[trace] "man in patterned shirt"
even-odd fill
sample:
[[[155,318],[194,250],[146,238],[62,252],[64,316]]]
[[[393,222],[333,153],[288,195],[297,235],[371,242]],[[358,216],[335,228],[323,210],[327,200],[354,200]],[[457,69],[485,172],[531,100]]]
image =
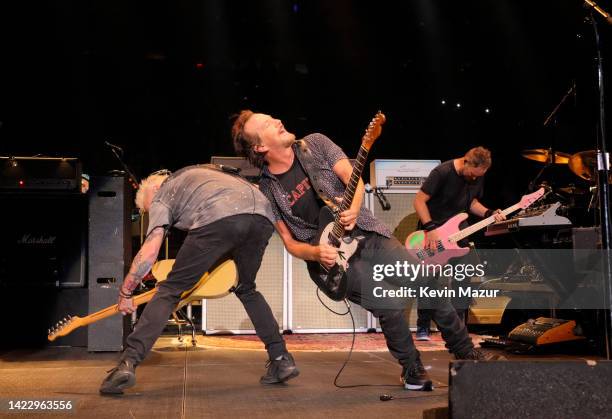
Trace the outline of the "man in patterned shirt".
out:
[[[326,197],[341,197],[352,173],[351,163],[341,149],[323,134],[311,134],[296,142],[295,135],[286,131],[281,121],[265,114],[243,110],[236,119],[232,128],[232,137],[237,154],[247,157],[252,164],[263,169],[260,189],[272,204],[276,229],[290,254],[306,261],[315,261],[327,267],[333,267],[337,257],[337,248],[324,244],[310,244],[317,234],[319,209],[324,205],[319,195]],[[382,306],[367,290],[372,278],[372,266],[383,260],[403,261],[408,259],[407,251],[392,235],[387,227],[362,206],[364,186],[360,179],[351,207],[338,215],[345,230],[354,230],[353,235],[363,236],[360,246],[362,250],[354,256],[347,272],[349,283],[346,298],[372,312],[379,320],[389,350],[403,367],[402,381],[406,389],[430,391],[432,385],[415,346],[402,309]],[[474,348],[466,329],[449,303],[442,299],[433,316],[450,350],[458,359],[491,359],[492,355]],[[313,186],[321,189],[315,193]]]

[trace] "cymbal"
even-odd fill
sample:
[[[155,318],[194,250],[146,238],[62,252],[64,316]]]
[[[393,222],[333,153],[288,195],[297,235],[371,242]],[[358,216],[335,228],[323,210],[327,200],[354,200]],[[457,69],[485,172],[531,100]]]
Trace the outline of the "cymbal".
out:
[[[521,154],[524,158],[535,161],[545,163],[552,163],[552,152],[548,149],[530,149],[528,150],[523,150]],[[555,164],[567,164],[571,155],[567,153],[557,151],[553,154],[555,154]]]
[[[569,161],[569,169],[578,176],[588,181],[596,181],[597,161],[597,154],[595,150],[588,150],[573,154]],[[612,183],[611,180],[609,177],[609,183]]]
[[[586,189],[582,188],[572,185],[571,186],[563,187],[558,188],[557,191],[563,193],[571,195],[583,195],[587,193],[589,191]]]

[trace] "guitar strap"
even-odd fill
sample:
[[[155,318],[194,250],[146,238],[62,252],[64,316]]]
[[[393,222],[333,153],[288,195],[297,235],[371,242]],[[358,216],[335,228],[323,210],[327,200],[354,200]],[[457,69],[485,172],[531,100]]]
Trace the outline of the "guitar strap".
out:
[[[296,155],[298,159],[310,180],[315,191],[322,201],[335,212],[337,211],[337,205],[332,198],[327,195],[324,191],[322,180],[323,178],[321,169],[319,169],[315,166],[312,154],[306,143],[302,140],[298,140],[296,143]]]

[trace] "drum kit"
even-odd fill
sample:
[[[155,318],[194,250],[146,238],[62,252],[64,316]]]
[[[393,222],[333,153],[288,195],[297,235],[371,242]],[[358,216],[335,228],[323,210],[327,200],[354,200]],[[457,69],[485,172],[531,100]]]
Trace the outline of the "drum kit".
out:
[[[555,165],[567,165],[570,171],[580,178],[591,184],[587,187],[583,187],[572,184],[557,188],[553,191],[567,198],[565,208],[571,210],[581,206],[576,204],[579,200],[584,202],[584,198],[588,198],[588,211],[597,207],[597,152],[593,150],[582,151],[574,154],[572,154],[540,148],[523,150],[521,154],[524,158],[546,164],[540,173],[546,168]],[[612,175],[608,178],[608,183],[612,184]]]

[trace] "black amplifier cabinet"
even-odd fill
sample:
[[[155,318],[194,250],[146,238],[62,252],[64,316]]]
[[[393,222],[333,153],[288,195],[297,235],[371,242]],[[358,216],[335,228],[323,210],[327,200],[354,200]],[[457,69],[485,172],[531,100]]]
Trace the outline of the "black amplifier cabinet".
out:
[[[47,344],[47,329],[67,315],[81,315],[87,313],[87,292],[86,283],[87,261],[87,219],[88,195],[62,192],[26,193],[9,193],[0,191],[0,206],[3,219],[2,233],[0,237],[0,318],[4,319],[3,326],[6,339],[0,339],[0,347],[8,349],[43,346]],[[62,345],[86,346],[86,333],[77,331],[62,341]]]
[[[0,190],[13,191],[79,191],[81,182],[82,168],[80,161],[76,158],[27,157],[6,157],[2,156],[0,159]]]
[[[61,288],[84,287],[86,283],[87,251],[87,196],[82,194],[50,193],[38,194],[0,193],[0,204],[3,216],[3,226],[0,238],[0,286],[16,287],[22,289],[33,288]]]
[[[122,281],[129,268],[132,257],[130,226],[130,220],[133,198],[133,194],[126,178],[122,177],[92,177],[91,182],[89,205],[88,287],[89,291],[89,312],[93,313],[112,305],[116,303]],[[88,350],[93,352],[98,351],[121,351],[123,343],[123,333],[124,327],[122,316],[116,315],[88,325]]]

